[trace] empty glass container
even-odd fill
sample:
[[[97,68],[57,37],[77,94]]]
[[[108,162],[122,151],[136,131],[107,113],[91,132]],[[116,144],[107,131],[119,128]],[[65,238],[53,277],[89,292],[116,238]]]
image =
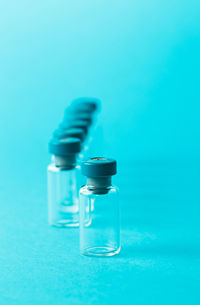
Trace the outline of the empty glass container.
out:
[[[91,158],[82,163],[82,171],[83,175],[87,176],[87,184],[80,189],[80,248],[81,254],[93,256],[111,256],[120,252],[120,219],[118,193],[118,189],[111,184],[111,176],[116,174],[116,161],[112,159],[108,159],[100,157]]]
[[[71,226],[79,226],[79,205],[78,198],[77,179],[78,169],[76,165],[77,154],[79,153],[81,149],[80,140],[77,138],[67,138],[58,140],[54,138],[50,141],[49,146],[49,151],[52,155],[52,163],[48,167],[48,216],[49,224],[60,227]]]

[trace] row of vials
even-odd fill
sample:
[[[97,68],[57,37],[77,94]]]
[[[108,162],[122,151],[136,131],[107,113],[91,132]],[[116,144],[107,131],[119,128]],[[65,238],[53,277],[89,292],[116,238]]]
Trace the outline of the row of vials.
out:
[[[49,143],[49,151],[52,156],[52,161],[48,168],[48,219],[50,225],[58,227],[80,227],[80,250],[81,254],[93,256],[111,256],[120,252],[120,219],[118,193],[118,189],[112,185],[111,177],[117,173],[116,160],[100,156],[96,156],[84,159],[95,139],[91,140],[100,106],[100,102],[98,99],[84,98],[80,98],[75,100],[66,108],[63,120],[56,131],[54,131],[53,136]],[[84,176],[87,177],[85,185],[81,186]]]

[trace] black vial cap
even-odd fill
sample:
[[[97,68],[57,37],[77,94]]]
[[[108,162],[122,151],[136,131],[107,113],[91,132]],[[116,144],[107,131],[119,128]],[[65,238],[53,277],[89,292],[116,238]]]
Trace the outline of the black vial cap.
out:
[[[66,156],[72,154],[76,154],[80,152],[81,150],[81,143],[79,139],[77,138],[66,138],[62,140],[63,139],[59,140],[54,138],[49,142],[49,152],[54,155],[61,156]]]
[[[95,158],[90,158],[87,160],[82,162],[81,169],[82,169],[82,173],[84,176],[91,177],[102,177],[115,175],[117,171],[117,165],[116,160],[108,158],[100,157],[93,157]]]

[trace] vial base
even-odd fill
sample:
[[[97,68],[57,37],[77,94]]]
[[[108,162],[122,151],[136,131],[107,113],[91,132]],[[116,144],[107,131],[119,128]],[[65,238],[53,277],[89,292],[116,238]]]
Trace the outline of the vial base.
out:
[[[79,227],[79,222],[74,221],[73,223],[73,221],[65,220],[61,220],[55,223],[49,223],[50,225],[56,227],[60,228],[67,227]]]
[[[107,256],[113,256],[119,253],[120,252],[120,248],[116,248],[118,249],[111,247],[91,247],[87,248],[82,251],[81,252],[82,255],[91,256],[100,256],[98,257]]]
[[[78,227],[79,225],[79,214],[78,212],[74,213],[70,213],[66,211],[68,210],[65,206],[65,212],[60,211],[57,216],[57,219],[49,219],[49,224],[53,226],[60,227]]]

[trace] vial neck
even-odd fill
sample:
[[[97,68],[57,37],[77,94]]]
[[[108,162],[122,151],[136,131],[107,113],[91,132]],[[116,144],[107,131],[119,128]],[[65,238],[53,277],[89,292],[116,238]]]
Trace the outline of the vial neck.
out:
[[[52,157],[52,161],[55,165],[57,167],[67,169],[73,169],[76,165],[76,156],[75,154],[72,154],[64,156],[53,155]]]
[[[108,189],[111,185],[111,176],[108,176],[104,177],[87,177],[87,186],[91,188],[95,193],[104,194],[108,192]]]

